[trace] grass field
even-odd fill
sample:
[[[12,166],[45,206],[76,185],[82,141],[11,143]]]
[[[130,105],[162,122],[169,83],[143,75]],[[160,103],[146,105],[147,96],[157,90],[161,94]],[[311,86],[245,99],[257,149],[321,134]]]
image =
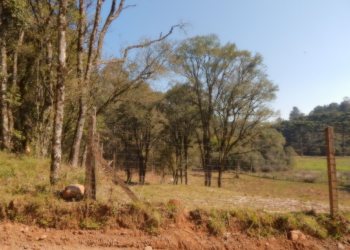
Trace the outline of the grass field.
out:
[[[320,171],[327,172],[327,161],[326,157],[317,157],[319,156],[313,157],[307,156],[301,157],[297,156],[296,158],[295,156],[295,169],[301,170],[305,170]],[[346,156],[348,157],[336,157],[337,172],[338,171],[350,171],[350,157]]]
[[[59,183],[53,189],[49,184],[49,161],[45,159],[36,159],[29,157],[0,153],[0,223],[4,221],[57,229],[87,229],[91,230],[120,228],[124,228],[141,230],[153,236],[160,232],[169,230],[170,223],[174,228],[176,222],[179,229],[173,228],[177,232],[187,225],[185,235],[188,235],[188,229],[195,230],[200,226],[200,230],[204,230],[206,235],[219,236],[232,231],[237,234],[237,229],[244,234],[256,237],[285,236],[288,231],[298,229],[311,236],[324,239],[329,237],[338,238],[347,233],[347,222],[350,218],[350,192],[346,190],[339,190],[340,203],[342,215],[335,223],[328,215],[328,191],[326,183],[310,183],[287,181],[256,177],[242,174],[239,178],[235,178],[235,173],[225,173],[222,188],[216,188],[217,175],[213,174],[213,187],[204,187],[203,182],[203,174],[199,172],[191,172],[189,179],[189,185],[175,185],[161,182],[161,177],[150,172],[146,176],[147,184],[142,186],[134,184],[131,188],[142,202],[131,202],[121,188],[113,183],[110,177],[98,170],[97,201],[67,202],[57,198],[56,191],[63,189],[65,185],[76,183],[84,183],[84,169],[61,166]],[[123,172],[118,172],[119,177],[125,177]],[[171,181],[169,175],[164,182]],[[192,233],[197,236],[198,231]]]
[[[242,174],[239,178],[235,178],[233,173],[225,173],[223,181],[223,187],[220,189],[216,187],[216,174],[214,174],[212,187],[204,187],[202,173],[194,172],[189,175],[189,185],[176,185],[170,184],[170,176],[167,184],[161,184],[160,177],[149,172],[147,178],[148,185],[141,186],[137,185],[131,187],[138,197],[148,202],[166,202],[170,199],[180,199],[188,208],[221,208],[248,207],[262,209],[269,211],[296,211],[312,209],[323,211],[328,211],[328,188],[327,183],[323,182],[308,183],[304,182],[280,180],[269,178],[261,178]],[[44,202],[54,199],[52,190],[49,184],[49,164],[48,160],[35,159],[25,156],[20,157],[0,152],[0,192],[1,202],[8,202],[14,199],[34,199]],[[97,196],[99,200],[117,205],[127,203],[129,199],[118,186],[114,185],[110,179],[99,172]],[[73,183],[84,183],[84,170],[80,168],[72,169],[64,165],[61,170],[61,179],[54,190],[60,190],[66,185]],[[303,157],[296,160],[297,164],[294,171],[321,171],[322,158]],[[342,210],[350,211],[350,190],[345,187],[339,189],[339,203]],[[347,162],[350,158],[344,158],[340,166],[345,171]],[[293,172],[284,172],[285,176]],[[118,174],[123,177],[124,172]]]

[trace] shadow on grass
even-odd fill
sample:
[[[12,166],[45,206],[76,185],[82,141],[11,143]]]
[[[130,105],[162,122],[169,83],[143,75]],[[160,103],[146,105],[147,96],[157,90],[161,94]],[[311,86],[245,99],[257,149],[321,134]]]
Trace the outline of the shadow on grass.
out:
[[[338,190],[345,191],[350,193],[350,184],[348,184],[344,185],[338,186]]]

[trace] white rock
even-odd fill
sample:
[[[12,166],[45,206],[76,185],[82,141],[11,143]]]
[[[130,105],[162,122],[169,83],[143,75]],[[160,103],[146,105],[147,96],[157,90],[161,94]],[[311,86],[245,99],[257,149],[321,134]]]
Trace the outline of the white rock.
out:
[[[338,249],[339,250],[344,250],[345,248],[345,246],[341,243],[339,241],[337,245]]]
[[[306,239],[306,236],[299,230],[291,230],[288,235],[288,238],[293,241],[304,240]]]

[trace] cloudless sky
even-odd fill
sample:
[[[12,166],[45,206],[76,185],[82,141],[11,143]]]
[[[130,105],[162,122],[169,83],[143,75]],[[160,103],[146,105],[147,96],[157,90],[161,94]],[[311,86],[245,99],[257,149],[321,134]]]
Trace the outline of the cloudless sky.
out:
[[[232,42],[236,44],[238,48],[260,53],[263,57],[270,80],[279,87],[276,100],[272,103],[272,107],[280,112],[283,118],[287,118],[293,106],[297,106],[304,113],[310,112],[315,106],[328,104],[332,102],[341,102],[343,98],[350,95],[350,0],[196,0],[125,0],[129,4],[134,4],[138,6],[126,10],[118,20],[113,24],[106,37],[104,52],[104,56],[117,55],[122,46],[136,43],[143,38],[153,38],[159,36],[160,32],[166,33],[172,25],[181,22],[188,23],[186,33],[178,32],[172,35],[172,39],[181,39],[198,35],[217,34],[223,43]],[[158,83],[157,89],[167,89],[166,83]]]

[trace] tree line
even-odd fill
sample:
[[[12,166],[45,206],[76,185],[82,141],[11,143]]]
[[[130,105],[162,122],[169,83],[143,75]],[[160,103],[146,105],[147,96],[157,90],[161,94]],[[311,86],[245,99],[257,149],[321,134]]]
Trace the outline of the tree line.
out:
[[[169,36],[183,25],[174,25],[166,32],[155,38],[142,40],[137,44],[125,46],[117,57],[106,60],[101,56],[106,33],[113,22],[133,6],[127,4],[125,0],[106,2],[102,0],[81,0],[77,1],[61,0],[36,1],[32,0],[3,0],[0,4],[0,43],[1,49],[0,88],[1,126],[0,137],[2,150],[17,152],[27,152],[39,157],[51,157],[50,183],[54,185],[59,180],[60,166],[63,161],[74,167],[86,164],[87,116],[92,110],[96,110],[100,143],[104,145],[104,156],[122,165],[127,174],[127,182],[131,182],[133,168],[138,169],[139,182],[143,185],[150,160],[154,161],[157,171],[164,173],[171,170],[175,182],[181,181],[188,182],[187,170],[193,165],[204,169],[206,186],[212,185],[212,171],[219,171],[218,186],[222,186],[222,172],[234,162],[253,169],[271,165],[278,167],[287,166],[290,153],[285,147],[285,141],[267,120],[274,114],[268,103],[275,98],[277,88],[267,77],[261,56],[238,48],[232,43],[222,44],[215,35],[199,36],[180,41],[169,41]],[[150,81],[163,78],[175,83],[165,94],[150,88]],[[109,10],[106,16],[101,14],[104,7]]]
[[[335,146],[336,154],[340,156],[350,155],[350,136],[349,138],[350,130],[350,99],[346,98],[340,103],[333,103],[322,106],[317,106],[307,115],[301,112],[297,107],[293,107],[289,117],[289,120],[283,121],[277,126],[279,131],[283,134],[286,139],[287,145],[291,146],[300,155],[325,155],[326,151],[324,129],[328,126],[333,126],[335,131]]]

